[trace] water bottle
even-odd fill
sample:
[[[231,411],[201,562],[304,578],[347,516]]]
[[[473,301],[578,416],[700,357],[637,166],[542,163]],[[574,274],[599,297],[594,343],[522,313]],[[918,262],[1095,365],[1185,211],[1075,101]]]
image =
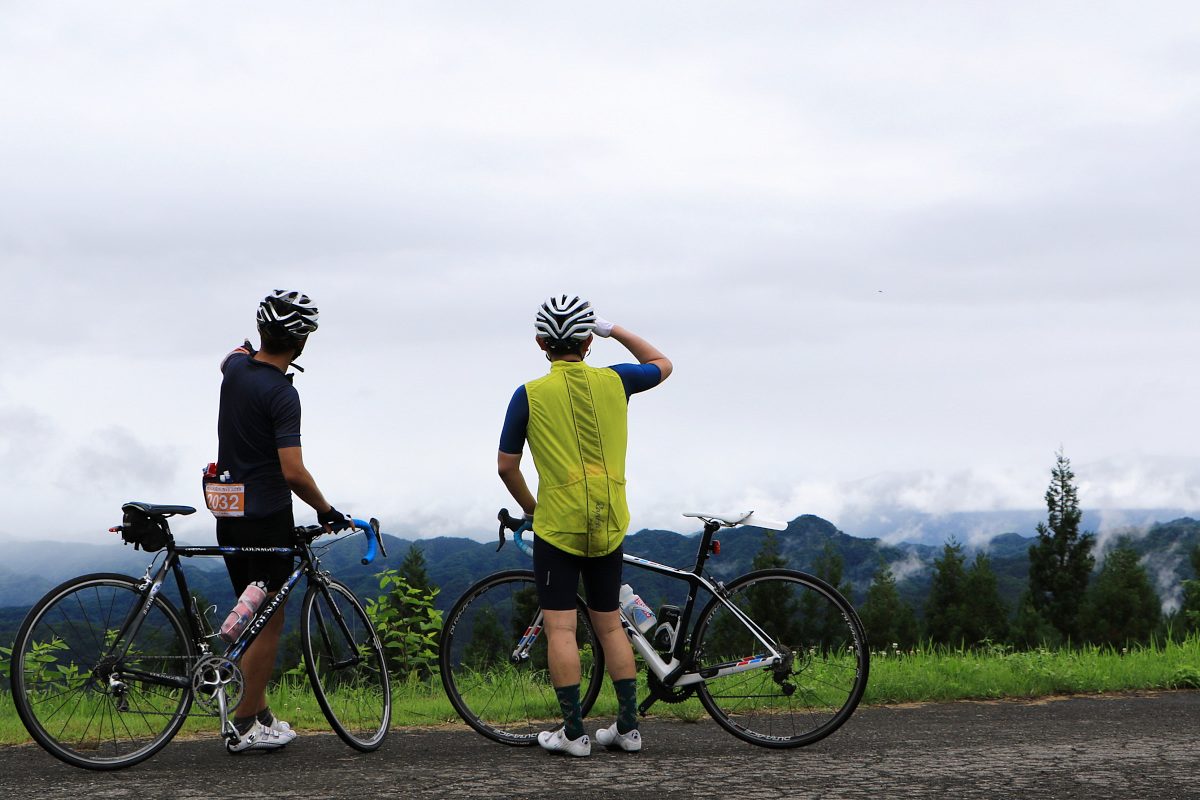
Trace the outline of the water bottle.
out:
[[[656,621],[655,614],[639,596],[634,593],[630,585],[622,584],[619,599],[620,607],[625,617],[644,635],[652,629]]]
[[[227,617],[220,630],[219,635],[221,639],[229,643],[234,642],[245,629],[266,597],[266,585],[261,582],[255,582],[248,585]]]

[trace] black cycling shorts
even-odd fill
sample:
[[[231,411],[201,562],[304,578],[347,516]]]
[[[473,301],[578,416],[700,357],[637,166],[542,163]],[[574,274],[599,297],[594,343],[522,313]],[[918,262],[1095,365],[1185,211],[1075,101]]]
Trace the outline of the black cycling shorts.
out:
[[[216,533],[218,545],[232,547],[285,547],[290,548],[295,546],[295,527],[292,506],[288,506],[262,518],[223,517],[217,519]],[[225,555],[224,559],[235,594],[239,596],[248,584],[260,580],[266,584],[268,593],[278,591],[295,568],[295,556],[264,553],[238,553]]]
[[[623,565],[623,545],[608,555],[597,557],[576,556],[551,545],[535,535],[533,556],[536,588],[541,608],[549,610],[570,610],[575,608],[579,583],[582,578],[588,608],[600,612],[614,611],[618,609]]]

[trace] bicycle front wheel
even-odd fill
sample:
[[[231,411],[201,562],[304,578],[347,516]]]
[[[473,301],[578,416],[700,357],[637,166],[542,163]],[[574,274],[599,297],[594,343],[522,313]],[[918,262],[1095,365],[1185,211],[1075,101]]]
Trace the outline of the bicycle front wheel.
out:
[[[749,573],[727,585],[729,602],[751,619],[783,657],[782,663],[711,678],[698,686],[699,698],[714,720],[735,736],[759,746],[785,748],[810,744],[832,733],[850,717],[866,689],[869,669],[869,653],[864,630],[851,605],[829,583],[793,570],[773,569]],[[762,657],[767,651],[760,639],[724,604],[715,597],[702,613],[695,630],[695,656],[699,670],[724,669]]]
[[[331,581],[326,585],[314,582],[307,591],[302,606],[301,644],[307,671],[317,700],[331,726],[341,739],[355,749],[366,752],[378,749],[387,733],[391,716],[391,690],[382,647],[374,627],[361,604],[350,589],[338,581]]]
[[[135,579],[117,574],[93,574],[65,582],[43,597],[27,615],[13,643],[11,681],[14,705],[29,734],[52,755],[77,767],[107,771],[138,764],[165,746],[181,726],[191,705],[190,677],[195,658],[193,643],[174,607],[160,594],[138,614],[145,597]]]
[[[540,613],[532,571],[514,570],[494,574],[475,584],[461,597],[445,620],[439,643],[440,672],[446,693],[457,712],[474,730],[495,741],[514,746],[535,745],[539,731],[562,726],[561,710],[548,671],[546,635],[535,623]],[[582,711],[586,717],[599,694],[604,674],[603,654],[583,601],[577,600],[577,643],[580,649]],[[519,650],[527,634],[526,649]]]

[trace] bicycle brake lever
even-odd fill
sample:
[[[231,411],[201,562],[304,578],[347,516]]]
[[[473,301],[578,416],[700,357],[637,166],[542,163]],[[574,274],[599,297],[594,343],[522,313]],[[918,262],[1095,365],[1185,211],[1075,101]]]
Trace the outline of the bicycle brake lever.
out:
[[[506,543],[506,536],[505,532],[506,526],[506,522],[505,518],[508,516],[507,509],[501,509],[497,516],[500,523],[498,532],[499,542],[496,552],[500,551]]]

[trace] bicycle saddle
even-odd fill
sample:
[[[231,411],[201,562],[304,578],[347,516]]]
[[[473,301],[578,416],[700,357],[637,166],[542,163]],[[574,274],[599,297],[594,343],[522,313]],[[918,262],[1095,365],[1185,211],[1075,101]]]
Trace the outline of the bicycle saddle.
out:
[[[685,512],[683,516],[717,521],[726,527],[732,527],[740,525],[745,525],[776,530],[786,530],[788,523],[761,517],[756,517],[753,511],[741,513],[725,515],[691,512]]]
[[[196,509],[190,506],[176,505],[159,505],[134,501],[123,504],[122,508],[129,506],[133,506],[139,509],[148,515],[157,516],[188,515],[195,513]]]

